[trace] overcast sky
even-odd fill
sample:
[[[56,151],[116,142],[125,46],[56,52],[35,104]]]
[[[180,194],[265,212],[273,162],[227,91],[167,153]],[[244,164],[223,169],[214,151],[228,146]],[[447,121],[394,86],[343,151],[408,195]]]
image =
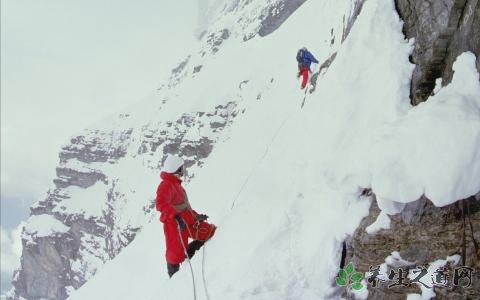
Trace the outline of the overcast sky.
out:
[[[68,142],[70,136],[92,123],[152,93],[175,64],[190,51],[185,45],[192,45],[193,32],[197,23],[197,9],[195,0],[115,0],[1,0],[1,200],[2,204],[1,219],[2,228],[10,230],[28,215],[28,206],[40,198],[52,184],[60,146]]]

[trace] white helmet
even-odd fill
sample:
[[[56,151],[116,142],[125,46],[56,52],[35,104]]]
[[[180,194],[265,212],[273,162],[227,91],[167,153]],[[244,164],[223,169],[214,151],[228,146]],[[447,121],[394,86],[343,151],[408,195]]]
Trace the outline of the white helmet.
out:
[[[169,154],[164,162],[163,171],[169,173],[173,173],[177,171],[178,169],[184,165],[184,160],[181,158],[177,156]]]

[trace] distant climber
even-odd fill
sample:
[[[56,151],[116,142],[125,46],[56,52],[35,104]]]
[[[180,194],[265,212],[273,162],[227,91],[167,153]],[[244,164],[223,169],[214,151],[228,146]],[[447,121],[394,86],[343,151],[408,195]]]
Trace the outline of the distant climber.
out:
[[[161,212],[160,220],[164,225],[164,231],[166,243],[166,252],[167,270],[170,277],[179,270],[180,264],[184,261],[186,257],[191,258],[197,250],[201,248],[205,242],[213,236],[216,229],[215,225],[207,223],[208,216],[204,214],[199,214],[191,208],[187,195],[181,184],[184,173],[184,160],[177,156],[168,155],[160,176],[163,181],[159,185],[157,189],[156,205],[156,209]],[[194,239],[188,244],[188,238]]]
[[[298,64],[298,72],[297,77],[303,76],[301,87],[301,90],[305,88],[308,82],[309,75],[311,63],[319,63],[317,59],[308,51],[306,47],[302,47],[304,48],[299,49],[297,53],[296,57]]]

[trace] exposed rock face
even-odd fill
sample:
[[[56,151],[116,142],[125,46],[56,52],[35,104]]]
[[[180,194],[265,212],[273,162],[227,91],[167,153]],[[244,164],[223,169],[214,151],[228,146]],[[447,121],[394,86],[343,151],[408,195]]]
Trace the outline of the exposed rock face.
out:
[[[210,34],[207,40],[208,43],[211,47],[212,54],[218,52],[219,48],[223,42],[224,41],[229,38],[230,34],[229,30],[228,29],[224,29],[220,31],[219,32]]]
[[[471,288],[455,287],[451,289],[435,287],[436,299],[480,299],[480,194],[444,207],[435,207],[428,199],[422,198],[415,202],[407,204],[402,213],[390,217],[391,221],[390,228],[381,230],[375,234],[368,234],[365,229],[376,220],[380,212],[374,194],[369,216],[364,219],[353,235],[345,241],[342,258],[342,263],[353,262],[359,272],[368,272],[370,267],[380,266],[393,251],[398,251],[401,258],[414,264],[404,267],[410,269],[428,265],[438,260],[444,260],[451,255],[459,255],[461,259],[457,266],[467,266],[475,269],[472,280],[473,284]],[[412,78],[411,91],[411,100],[414,105],[424,101],[431,95],[437,79],[442,78],[442,85],[447,85],[453,76],[452,65],[458,55],[466,51],[471,51],[477,55],[477,68],[480,72],[480,0],[444,0],[436,1],[414,0],[395,0],[397,10],[404,21],[404,33],[409,38],[415,38],[415,47],[411,59],[416,65]],[[406,287],[389,287],[381,284],[374,288],[369,284],[369,299],[406,299],[409,293],[422,294],[417,284]],[[446,266],[450,273],[450,287],[453,279],[453,265]],[[355,297],[351,294],[343,294],[351,300]]]
[[[100,180],[105,181],[105,175],[98,171],[93,170],[92,172],[84,172],[69,168],[65,167],[57,167],[56,172],[58,178],[54,179],[54,183],[57,188],[65,188],[72,185],[79,186],[83,188],[87,188],[91,186]]]
[[[415,38],[415,47],[411,59],[416,65],[412,78],[411,93],[411,102],[415,105],[426,100],[434,89],[437,78],[442,78],[442,85],[446,85],[451,81],[453,73],[452,68],[453,63],[457,56],[466,51],[472,51],[477,57],[477,68],[480,72],[480,1],[476,0],[395,0],[397,10],[404,22],[404,32],[408,38]]]
[[[218,52],[223,42],[229,38],[230,36],[230,31],[227,29],[223,29],[216,32],[213,32],[206,37],[206,44],[207,46],[201,53],[202,58],[204,56],[208,53],[214,54]],[[194,73],[198,72],[200,70],[199,68],[196,72],[195,68],[197,68],[196,66],[194,69]]]
[[[178,84],[187,74],[186,66],[187,66],[189,61],[191,57],[189,56],[182,61],[173,69],[172,68],[170,79],[168,85],[170,87],[172,87]]]
[[[355,0],[355,5],[354,5],[352,13],[349,19],[345,20],[345,15],[344,18],[344,28],[342,36],[342,42],[347,38],[357,18],[361,12],[364,4],[366,0]],[[332,45],[334,41],[332,39]]]
[[[394,251],[398,251],[403,259],[415,264],[409,267],[426,266],[437,260],[445,259],[449,256],[456,255],[463,256],[458,265],[464,265],[478,270],[473,276],[473,286],[469,288],[455,287],[453,289],[435,288],[437,299],[478,299],[480,295],[480,253],[477,247],[480,240],[480,199],[471,197],[441,208],[436,207],[428,200],[424,198],[412,203],[407,204],[403,212],[394,216],[390,216],[391,222],[390,229],[382,229],[376,234],[368,234],[365,229],[375,221],[380,211],[374,199],[372,203],[369,216],[364,219],[351,238],[346,241],[346,253],[345,262],[354,262],[356,269],[362,272],[368,272],[370,266],[376,267],[384,263],[386,258]],[[386,285],[381,284],[375,288],[369,285],[369,299],[406,299],[408,293],[422,293],[416,284],[410,287],[398,287],[390,288]]]
[[[207,9],[205,15],[202,15],[208,25],[204,28],[200,29],[201,33],[199,35],[200,39],[212,39],[212,33],[215,37],[212,40],[219,40],[220,35],[223,41],[231,35],[236,36],[240,36],[246,41],[258,35],[262,37],[266,36],[276,31],[306,0],[227,0],[219,6]],[[217,33],[212,29],[216,26],[215,21],[221,19],[223,16],[235,14],[236,24],[229,28],[229,34],[225,35],[225,28],[216,28]],[[207,31],[213,32],[207,35]]]
[[[69,264],[69,258],[74,257],[78,251],[80,244],[80,240],[75,238],[72,234],[58,234],[57,236],[53,236],[38,238],[35,244],[30,246],[24,250],[22,265],[25,271],[21,275],[24,279],[16,282],[16,289],[23,291],[22,296],[26,296],[29,299],[64,299],[68,297],[64,286],[77,286],[76,282],[70,278],[69,273],[64,271]],[[50,280],[53,276],[56,280]]]
[[[335,59],[337,54],[337,52],[334,52],[331,56],[324,61],[320,66],[318,72],[314,73],[310,81],[312,87],[310,88],[309,92],[310,94],[314,92],[316,88],[316,85],[318,77],[320,74],[324,74],[328,69]]]
[[[90,130],[86,131],[86,134],[77,136],[71,139],[70,144],[63,147],[59,155],[60,162],[63,163],[72,158],[75,158],[82,162],[88,163],[97,162],[106,162],[109,160],[115,160],[124,157],[127,153],[127,146],[124,142],[129,139],[132,132],[132,129],[114,133],[110,136],[103,135],[100,130]]]
[[[280,0],[269,7],[267,12],[263,18],[258,34],[263,37],[273,32],[281,26],[295,10],[296,10],[307,0]]]

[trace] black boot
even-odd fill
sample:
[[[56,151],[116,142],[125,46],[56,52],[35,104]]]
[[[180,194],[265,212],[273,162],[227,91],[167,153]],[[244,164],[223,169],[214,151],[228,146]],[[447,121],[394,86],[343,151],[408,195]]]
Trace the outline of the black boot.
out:
[[[167,263],[167,268],[169,277],[171,278],[173,275],[174,274],[179,270],[179,264],[173,264]]]
[[[188,244],[187,253],[189,259],[193,257],[196,251],[198,250],[204,245],[205,241],[195,240]]]

